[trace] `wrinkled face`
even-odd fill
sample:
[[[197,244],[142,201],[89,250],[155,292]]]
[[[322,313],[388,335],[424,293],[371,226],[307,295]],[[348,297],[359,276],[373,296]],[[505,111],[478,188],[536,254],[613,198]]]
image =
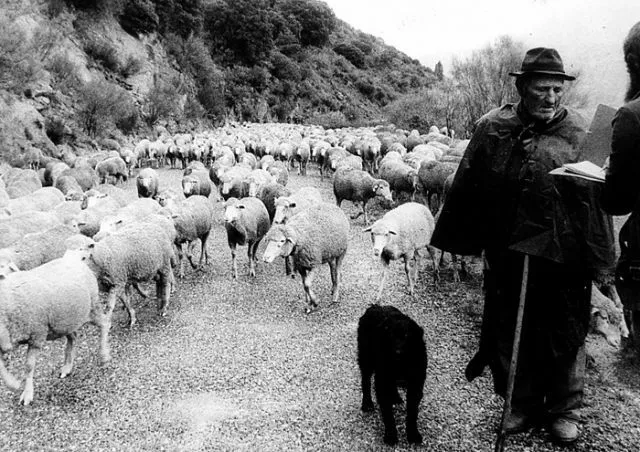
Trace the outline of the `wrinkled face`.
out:
[[[532,117],[539,121],[549,122],[555,115],[560,105],[562,97],[564,93],[564,80],[558,77],[546,76],[534,77],[524,84],[521,94],[522,100],[524,107]]]

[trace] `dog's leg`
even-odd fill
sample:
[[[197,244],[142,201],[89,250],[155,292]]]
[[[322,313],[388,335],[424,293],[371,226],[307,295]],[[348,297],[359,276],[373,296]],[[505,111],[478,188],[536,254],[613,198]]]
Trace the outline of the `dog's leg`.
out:
[[[417,419],[420,403],[423,396],[423,392],[422,388],[424,383],[424,379],[418,381],[413,381],[409,383],[407,387],[406,420],[406,425],[407,439],[409,443],[422,444],[422,437],[417,428]]]
[[[385,430],[384,437],[384,442],[389,445],[394,445],[398,442],[396,426],[394,416],[392,399],[394,382],[390,380],[388,376],[381,375],[383,372],[376,372],[375,379],[375,384],[376,396],[380,409]]]
[[[374,407],[371,395],[371,378],[373,374],[372,368],[368,364],[362,363],[360,364],[361,376],[362,400],[361,410],[365,412],[370,412],[374,410]]]

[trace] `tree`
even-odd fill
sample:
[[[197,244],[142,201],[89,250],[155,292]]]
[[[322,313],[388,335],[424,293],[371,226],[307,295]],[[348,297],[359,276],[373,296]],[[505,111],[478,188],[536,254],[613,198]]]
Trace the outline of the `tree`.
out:
[[[209,4],[205,9],[204,30],[208,35],[214,50],[223,55],[227,51],[231,53],[235,59],[249,65],[253,65],[265,59],[274,47],[275,39],[278,35],[280,14],[272,8],[266,0],[235,0],[231,2],[221,2]]]
[[[467,122],[466,126],[470,131],[479,118],[493,108],[499,107],[505,103],[517,101],[518,97],[513,77],[508,75],[511,71],[518,70],[525,52],[524,44],[507,36],[502,36],[497,39],[495,43],[473,52],[470,58],[463,60],[453,59],[453,78],[457,82],[465,100],[464,106],[467,114]]]
[[[443,65],[442,65],[441,61],[438,61],[435,66],[434,71],[435,74],[438,80],[442,81],[444,77]]]
[[[308,46],[323,47],[329,40],[330,35],[334,30],[336,26],[336,18],[332,10],[323,2],[312,0],[285,0],[280,6],[281,11],[287,22],[293,22],[297,23],[299,31],[299,41],[304,46]]]
[[[204,6],[202,0],[155,0],[155,9],[160,21],[159,31],[164,34],[173,33],[185,39],[192,34],[199,35],[203,27],[204,15]]]

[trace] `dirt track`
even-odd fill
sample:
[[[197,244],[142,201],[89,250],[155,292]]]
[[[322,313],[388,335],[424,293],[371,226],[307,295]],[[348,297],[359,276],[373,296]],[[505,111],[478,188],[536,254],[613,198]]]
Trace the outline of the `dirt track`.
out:
[[[0,450],[229,450],[265,451],[292,450],[385,450],[379,413],[363,415],[360,410],[360,384],[356,358],[356,323],[370,302],[380,269],[372,254],[369,235],[362,233],[363,219],[352,220],[350,247],[344,263],[343,285],[340,304],[328,306],[330,288],[328,267],[321,270],[314,284],[319,297],[320,310],[305,316],[301,282],[285,277],[283,261],[259,265],[256,279],[248,278],[244,248],[239,253],[239,280],[231,280],[231,260],[218,204],[218,223],[208,245],[213,262],[204,272],[187,271],[186,279],[178,281],[166,319],[156,316],[154,302],[135,299],[139,324],[131,331],[125,327],[126,313],[117,309],[111,336],[113,361],[104,367],[97,360],[97,331],[88,325],[82,331],[74,374],[62,381],[56,375],[63,359],[63,341],[52,342],[41,355],[36,369],[35,400],[29,408],[18,406],[18,395],[0,388]],[[469,384],[464,379],[463,370],[476,345],[481,309],[479,274],[461,285],[452,285],[450,273],[443,271],[443,283],[437,292],[431,285],[430,264],[425,263],[417,288],[417,300],[408,296],[402,264],[393,265],[383,300],[406,312],[424,328],[430,361],[418,426],[424,436],[424,451],[492,451],[502,401],[492,394],[490,377],[486,375]],[[584,434],[573,449],[577,451],[640,451],[640,366],[609,348],[601,338],[591,337],[588,346],[597,361],[589,369]],[[511,436],[506,446],[509,451],[555,450],[544,431]],[[333,200],[330,181],[321,182],[314,167],[305,179],[292,174],[290,187],[313,185],[321,188],[327,200]],[[404,433],[404,407],[397,409],[400,443],[395,450],[418,449],[407,445]],[[18,374],[22,368],[25,347],[7,356],[12,370]],[[179,187],[181,171],[162,171],[162,184]],[[349,215],[358,212],[348,201],[343,206]]]

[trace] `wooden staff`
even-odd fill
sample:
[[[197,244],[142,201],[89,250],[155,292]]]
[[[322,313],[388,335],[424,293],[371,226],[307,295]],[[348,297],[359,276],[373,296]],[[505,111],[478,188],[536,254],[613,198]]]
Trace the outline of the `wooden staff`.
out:
[[[513,395],[521,335],[528,280],[529,268],[529,255],[525,254],[524,258],[522,279],[520,295],[515,327],[513,345],[508,377],[507,387],[500,426],[494,449],[495,452],[503,452],[506,434],[505,423],[507,418],[511,412],[512,399]]]

